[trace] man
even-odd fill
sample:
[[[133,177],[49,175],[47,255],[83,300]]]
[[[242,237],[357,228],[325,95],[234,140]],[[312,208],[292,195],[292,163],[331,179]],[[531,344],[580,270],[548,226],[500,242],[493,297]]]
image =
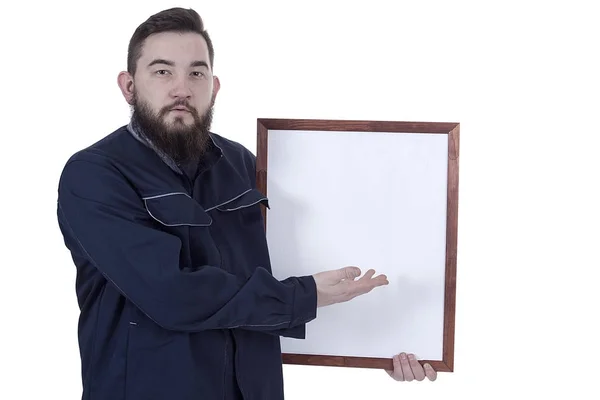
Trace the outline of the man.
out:
[[[142,400],[283,399],[280,336],[304,338],[305,324],[317,317],[317,308],[350,300],[388,283],[385,275],[374,276],[372,269],[362,276],[359,268],[349,267],[278,281],[272,275],[260,206],[268,206],[267,200],[256,188],[254,155],[241,145],[209,131],[220,80],[213,75],[214,49],[197,12],[176,8],[158,13],[139,26],[130,40],[126,72],[119,73],[118,84],[133,112],[130,123],[70,157],[59,181],[57,214],[61,231],[77,268],[77,295],[81,311],[79,333],[82,367],[83,399]],[[415,359],[399,361],[396,356],[394,371],[387,372],[397,380],[423,380],[426,373]],[[426,374],[433,380],[436,373],[429,367]]]

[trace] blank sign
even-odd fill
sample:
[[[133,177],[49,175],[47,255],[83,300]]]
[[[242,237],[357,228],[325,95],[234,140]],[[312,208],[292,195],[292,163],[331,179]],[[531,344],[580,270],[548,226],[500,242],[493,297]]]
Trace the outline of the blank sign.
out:
[[[265,211],[265,226],[275,278],[282,279],[350,266],[358,266],[364,272],[371,268],[388,276],[389,283],[351,301],[317,309],[317,318],[306,325],[306,339],[281,338],[284,363],[376,368],[391,368],[391,357],[401,351],[413,353],[423,362],[430,362],[437,371],[453,371],[454,316],[456,265],[456,227],[458,196],[458,124],[396,122],[258,119],[257,186],[269,199],[270,208]]]

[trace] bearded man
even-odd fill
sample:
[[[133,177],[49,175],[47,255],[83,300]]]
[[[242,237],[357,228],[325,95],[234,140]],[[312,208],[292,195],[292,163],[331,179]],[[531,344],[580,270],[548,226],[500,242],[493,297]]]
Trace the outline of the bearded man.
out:
[[[210,131],[212,111],[221,84],[213,72],[215,49],[199,15],[194,10],[174,8],[153,15],[136,29],[129,43],[127,70],[118,74],[118,84],[132,111],[131,120],[94,144],[71,155],[59,177],[57,217],[66,247],[71,253],[77,271],[76,290],[80,310],[79,335],[83,389],[82,399],[143,400],[283,399],[282,363],[279,336],[304,339],[306,324],[317,317],[317,308],[350,300],[388,282],[384,275],[375,276],[372,269],[363,275],[357,267],[340,267],[308,276],[290,277],[281,281],[272,276],[261,207],[269,205],[265,196],[256,189],[255,156],[240,144]],[[402,361],[416,380],[426,376],[415,360]]]

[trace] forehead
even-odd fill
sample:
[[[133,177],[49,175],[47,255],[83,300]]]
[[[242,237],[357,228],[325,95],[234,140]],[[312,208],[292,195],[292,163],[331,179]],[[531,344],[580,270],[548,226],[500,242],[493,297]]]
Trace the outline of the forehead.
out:
[[[200,34],[192,32],[181,33],[175,32],[164,32],[150,35],[145,41],[142,47],[141,57],[139,61],[145,64],[156,58],[166,59],[171,60],[178,64],[183,63],[187,65],[190,60],[199,60],[209,62],[209,56],[208,47],[205,40]]]

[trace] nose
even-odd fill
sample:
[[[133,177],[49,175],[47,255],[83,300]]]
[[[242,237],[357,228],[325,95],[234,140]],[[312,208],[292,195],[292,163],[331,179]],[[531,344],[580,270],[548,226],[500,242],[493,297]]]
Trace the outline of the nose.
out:
[[[179,74],[172,79],[173,85],[171,89],[171,96],[175,98],[190,98],[192,94],[190,87],[190,83],[185,74]]]

